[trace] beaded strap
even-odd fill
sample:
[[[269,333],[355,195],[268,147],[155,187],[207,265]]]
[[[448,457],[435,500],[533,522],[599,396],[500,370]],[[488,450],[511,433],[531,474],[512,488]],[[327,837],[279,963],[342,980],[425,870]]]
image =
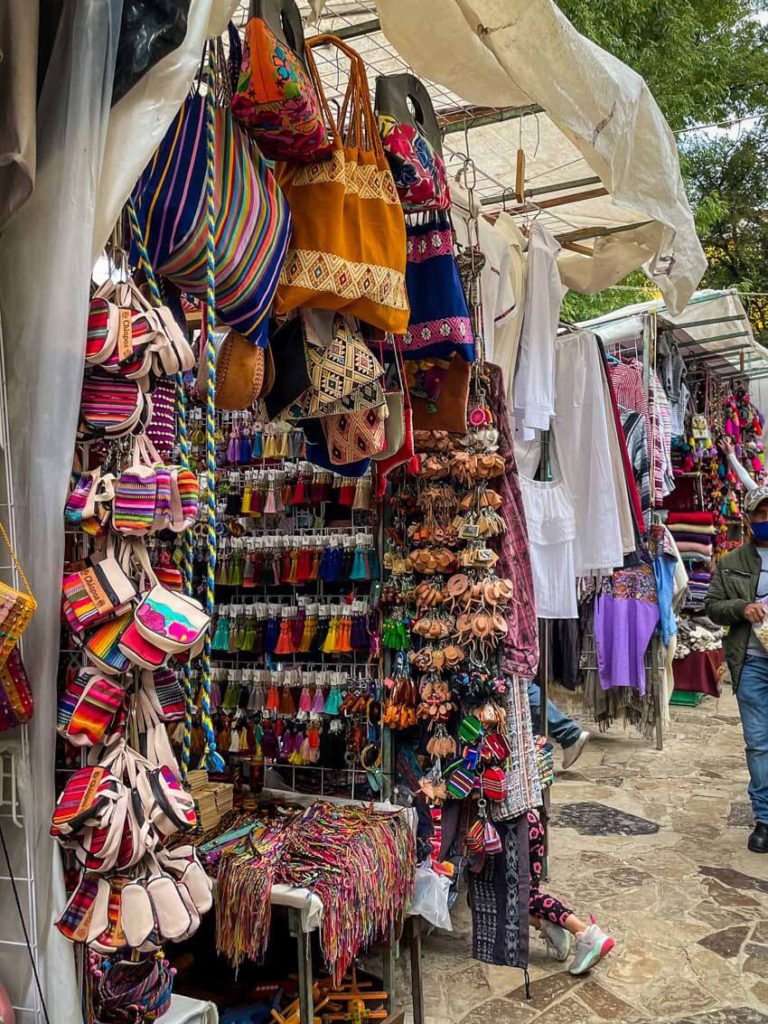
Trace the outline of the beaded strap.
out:
[[[217,556],[216,501],[215,479],[216,471],[216,425],[215,412],[216,356],[214,339],[215,323],[215,170],[215,75],[213,48],[210,52],[207,70],[206,115],[206,150],[207,154],[206,197],[207,238],[206,243],[206,293],[203,347],[200,358],[205,358],[207,367],[206,416],[205,444],[206,450],[206,498],[207,554],[205,606],[209,615],[213,616],[215,609],[215,573]],[[223,771],[224,762],[217,750],[211,712],[211,640],[210,631],[206,634],[201,662],[201,718],[205,737],[204,766],[211,771]]]

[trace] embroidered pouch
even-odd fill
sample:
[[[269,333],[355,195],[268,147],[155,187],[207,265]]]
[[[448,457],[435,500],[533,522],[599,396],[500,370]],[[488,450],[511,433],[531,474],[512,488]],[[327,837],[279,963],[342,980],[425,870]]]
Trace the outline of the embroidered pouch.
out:
[[[263,17],[252,17],[246,25],[239,80],[231,105],[232,114],[258,145],[263,155],[272,160],[287,160],[303,163],[321,161],[330,158],[331,148],[315,88],[299,57],[289,45],[286,28],[303,42],[300,14],[281,25],[280,8],[290,15],[296,4],[279,3],[267,5],[276,8],[275,27],[283,38],[279,38]]]

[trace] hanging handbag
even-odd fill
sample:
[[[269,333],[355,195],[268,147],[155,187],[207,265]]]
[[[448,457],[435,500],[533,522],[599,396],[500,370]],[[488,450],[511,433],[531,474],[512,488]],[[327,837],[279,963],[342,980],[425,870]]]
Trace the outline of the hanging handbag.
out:
[[[26,593],[0,582],[0,668],[6,663],[28,625],[37,607],[37,602],[33,595],[28,582],[4,526],[0,520],[0,534],[10,554],[12,562]]]
[[[306,310],[300,315],[305,324],[305,352],[311,385],[285,414],[285,418],[308,419],[353,411],[361,411],[384,404],[384,397],[380,382],[384,372],[383,367],[369,349],[355,320],[338,314],[332,317],[329,341],[325,344],[312,332]]]
[[[276,173],[292,212],[293,230],[291,245],[282,270],[276,304],[279,312],[286,313],[302,306],[331,309],[347,313],[386,331],[405,332],[408,322],[408,304],[405,283],[405,228],[403,212],[373,118],[364,63],[355,51],[332,35],[319,35],[306,42],[307,65],[333,136],[333,154],[328,162],[307,165],[279,164]],[[350,61],[349,81],[337,120],[331,112],[313,56],[315,48],[331,45]]]
[[[304,322],[300,316],[296,316],[275,330],[269,342],[274,361],[274,385],[265,396],[264,403],[270,421],[281,417],[300,399],[310,386],[311,382],[307,364]]]
[[[141,672],[141,687],[155,712],[161,720],[166,722],[183,720],[185,713],[185,697],[177,674],[172,668],[166,668],[153,672]]]
[[[77,478],[65,506],[64,515],[66,523],[79,527],[92,536],[99,536],[106,532],[106,523],[109,513],[108,503],[114,499],[113,474],[102,475],[101,466],[91,471],[80,472],[78,461],[76,470]]]
[[[75,746],[90,746],[108,741],[111,736],[111,728],[125,699],[126,686],[114,678],[105,676],[97,669],[83,668],[66,686],[59,700],[57,716],[57,732]]]
[[[65,569],[62,582],[63,609],[70,627],[77,632],[119,615],[126,611],[136,596],[135,588],[120,562],[114,555],[114,544],[111,537],[107,546],[106,557],[100,559],[88,558],[84,563]]]
[[[151,586],[150,590],[142,599],[135,611],[135,626],[141,636],[167,654],[175,654],[193,649],[202,641],[210,625],[210,619],[199,602],[183,594],[167,590],[158,583],[153,571],[144,545],[140,543],[134,549],[139,563]]]
[[[269,166],[234,120],[230,111],[217,107],[214,114],[215,184],[215,310],[218,321],[238,331],[252,343],[265,346],[272,302],[291,233],[290,210]],[[207,172],[206,137],[206,99],[196,94],[185,101],[134,190],[132,200],[154,271],[168,278],[182,290],[204,298],[207,292],[206,255],[208,228],[205,197]]]
[[[407,382],[403,373],[402,357],[397,339],[394,342],[395,357],[399,361],[400,379],[403,389],[403,426],[401,446],[391,454],[383,455],[376,461],[376,498],[382,498],[386,491],[387,477],[390,472],[400,466],[408,463],[415,455],[414,434],[411,399]]]
[[[346,465],[381,453],[386,444],[386,423],[387,407],[385,403],[379,406],[361,411],[325,416],[320,420],[325,436],[330,460],[333,465]]]
[[[252,408],[256,401],[269,393],[275,381],[275,370],[271,347],[268,343],[265,347],[255,346],[234,330],[216,338],[215,408],[223,410],[243,410]],[[198,369],[197,388],[201,399],[205,398],[208,386],[208,369],[206,360],[201,358]]]
[[[101,624],[86,632],[80,642],[85,653],[94,664],[108,674],[123,674],[131,669],[132,664],[119,648],[119,644],[123,634],[130,626],[133,619],[133,611],[128,611],[117,618]]]
[[[317,93],[299,54],[305,50],[301,16],[293,0],[257,0],[251,9],[252,16],[246,25],[239,79],[231,105],[232,113],[242,127],[257,143],[261,152],[269,159],[293,161],[304,163],[326,160],[331,156],[331,144],[325,127]]]
[[[471,366],[462,356],[457,353],[452,357],[443,381],[439,396],[435,402],[416,397],[412,398],[413,420],[413,430],[440,430],[463,434],[467,432],[467,411]]]
[[[126,536],[142,537],[151,531],[154,523],[157,500],[157,465],[160,458],[143,435],[138,435],[133,442],[133,455],[131,463],[121,473],[115,484],[115,495],[113,505],[112,526],[115,531]]]
[[[13,649],[5,664],[0,669],[0,731],[4,731],[29,722],[33,716],[34,705],[30,682],[25,669],[18,646]]]
[[[372,456],[376,462],[380,462],[398,453],[403,445],[405,433],[405,395],[402,362],[398,346],[393,346],[394,357],[393,362],[395,381],[394,386],[386,389],[384,395],[387,407],[387,415],[385,419],[385,444],[381,452]],[[383,353],[380,348],[382,364],[384,362]]]
[[[423,222],[412,223],[410,219],[406,226],[407,244],[406,284],[410,306],[409,327],[402,337],[403,354],[406,359],[423,358],[427,356],[449,358],[457,352],[470,363],[475,359],[474,335],[466,299],[454,252],[453,235],[449,217],[444,213],[433,213]]]
[[[83,383],[80,408],[80,422],[78,428],[78,439],[85,440],[102,437],[119,437],[129,433],[140,423],[149,403],[149,398],[143,393],[138,381],[96,370],[86,376]]]
[[[408,212],[419,212],[429,210],[448,210],[451,204],[450,195],[442,152],[441,136],[430,95],[421,81],[409,72],[377,77],[376,82],[375,108],[380,136],[404,210]]]

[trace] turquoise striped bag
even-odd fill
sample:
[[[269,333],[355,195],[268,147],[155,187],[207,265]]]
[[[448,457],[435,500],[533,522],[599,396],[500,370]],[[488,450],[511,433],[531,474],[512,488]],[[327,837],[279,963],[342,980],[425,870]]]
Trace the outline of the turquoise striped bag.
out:
[[[234,119],[228,109],[215,108],[215,307],[217,319],[262,347],[266,347],[269,316],[291,232],[289,207],[268,165]],[[186,100],[137,184],[132,197],[153,268],[185,292],[205,298],[208,226],[206,210],[206,100],[195,94]]]

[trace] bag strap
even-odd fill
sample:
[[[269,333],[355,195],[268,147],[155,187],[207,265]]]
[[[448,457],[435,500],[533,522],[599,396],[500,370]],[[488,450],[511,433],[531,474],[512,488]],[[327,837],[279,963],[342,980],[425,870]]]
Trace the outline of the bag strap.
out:
[[[143,571],[148,580],[153,587],[158,585],[158,581],[151,564],[145,544],[140,539],[132,544],[132,552],[135,556],[140,567]]]
[[[341,146],[345,140],[344,123],[351,105],[354,130],[354,144],[360,148],[371,150],[384,161],[384,152],[374,121],[364,63],[359,54],[342,40],[331,34],[320,34],[306,41],[305,48],[307,68],[316,90],[323,111],[334,136],[334,141]],[[334,117],[327,99],[314,57],[313,50],[323,46],[333,46],[347,57],[350,63],[349,79],[339,117]]]
[[[34,597],[25,574],[21,566],[1,519],[0,521],[0,533],[11,555],[12,560],[21,581],[29,596]]]

